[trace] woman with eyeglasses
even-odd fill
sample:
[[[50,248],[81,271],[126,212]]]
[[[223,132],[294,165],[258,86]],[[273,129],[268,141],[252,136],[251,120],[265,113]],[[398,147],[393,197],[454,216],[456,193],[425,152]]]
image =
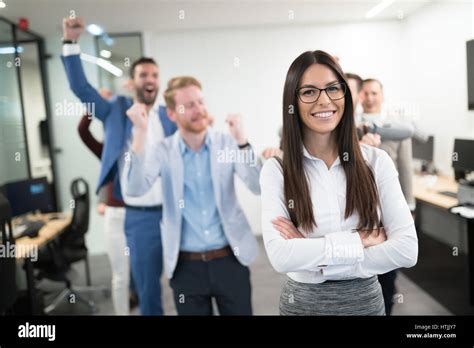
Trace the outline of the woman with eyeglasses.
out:
[[[273,158],[265,163],[260,179],[262,199],[262,228],[265,247],[272,266],[279,272],[286,273],[288,277],[280,298],[280,315],[385,315],[382,292],[376,276],[398,268],[415,266],[417,260],[418,244],[413,220],[399,184],[397,172],[391,159],[384,151],[359,143],[354,122],[352,98],[341,68],[332,56],[322,51],[309,51],[300,55],[291,65],[287,74],[283,96],[283,130],[282,141],[283,159]]]

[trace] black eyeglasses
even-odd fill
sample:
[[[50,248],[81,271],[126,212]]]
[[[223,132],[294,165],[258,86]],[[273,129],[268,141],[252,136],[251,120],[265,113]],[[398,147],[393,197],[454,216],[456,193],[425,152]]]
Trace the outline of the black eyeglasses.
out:
[[[317,102],[320,96],[322,91],[325,91],[328,97],[331,101],[335,101],[344,98],[347,88],[344,83],[338,83],[333,85],[332,85],[322,89],[312,86],[305,86],[297,89],[296,93],[301,102],[310,104]]]

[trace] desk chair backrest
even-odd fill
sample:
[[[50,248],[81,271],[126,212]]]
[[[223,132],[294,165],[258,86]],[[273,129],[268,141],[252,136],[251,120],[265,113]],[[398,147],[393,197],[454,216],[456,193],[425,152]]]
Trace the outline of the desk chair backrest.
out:
[[[16,300],[17,295],[16,278],[16,259],[13,254],[8,257],[0,257],[0,315],[4,314],[9,309],[12,307]],[[0,246],[6,250],[11,250],[11,245],[15,243],[13,236],[11,220],[11,208],[9,203],[5,197],[0,192],[0,233],[1,239]]]
[[[90,200],[89,193],[89,184],[82,178],[77,178],[71,184],[71,192],[73,200],[73,212],[72,221],[69,227],[61,236],[61,245],[67,247],[75,247],[87,249],[85,243],[85,235],[88,231],[89,223]]]

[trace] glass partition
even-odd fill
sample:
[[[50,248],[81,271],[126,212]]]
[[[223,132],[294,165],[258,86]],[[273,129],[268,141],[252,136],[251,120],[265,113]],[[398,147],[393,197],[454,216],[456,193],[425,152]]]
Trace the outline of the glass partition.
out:
[[[127,88],[127,82],[129,78],[129,70],[132,63],[143,55],[142,51],[142,38],[141,33],[118,33],[116,34],[108,34],[96,37],[96,42],[97,56],[109,64],[99,68],[99,87],[108,89],[115,95],[132,95],[131,91]]]
[[[0,132],[0,184],[11,181],[25,179],[29,177],[29,164],[26,135],[24,124],[24,115],[22,105],[22,100],[19,75],[19,68],[21,64],[21,59],[19,55],[23,48],[21,45],[15,45],[14,26],[7,22],[0,21]]]
[[[30,31],[22,31],[12,22],[0,16],[0,187],[4,183],[32,178],[46,177],[51,185],[52,191],[56,197],[51,140],[48,122],[49,109],[47,87],[46,83],[44,41],[40,36]]]

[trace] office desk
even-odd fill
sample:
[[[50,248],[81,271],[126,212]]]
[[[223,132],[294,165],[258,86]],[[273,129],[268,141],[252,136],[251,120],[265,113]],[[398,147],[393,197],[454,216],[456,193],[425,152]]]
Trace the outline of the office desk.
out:
[[[417,201],[421,201],[432,205],[439,208],[447,210],[452,207],[458,205],[458,199],[441,194],[438,192],[449,191],[455,193],[458,191],[458,183],[451,178],[443,176],[438,176],[436,182],[432,185],[430,185],[429,177],[427,177],[416,175],[414,181],[414,194]]]
[[[24,260],[27,284],[27,291],[30,303],[31,314],[38,314],[35,309],[34,302],[34,291],[35,289],[33,267],[31,257],[34,248],[38,256],[38,250],[49,242],[53,240],[63,232],[67,226],[69,226],[72,220],[71,214],[51,213],[48,214],[41,214],[27,217],[32,220],[42,220],[46,223],[40,230],[37,237],[32,238],[28,237],[24,237],[16,239],[16,258]],[[57,219],[49,220],[53,217],[57,217]],[[15,218],[11,223],[15,224]]]
[[[422,279],[427,291],[441,303],[456,314],[474,314],[474,305],[474,221],[450,212],[450,208],[458,205],[458,199],[439,193],[444,191],[457,192],[458,184],[452,178],[439,176],[435,182],[431,181],[429,177],[415,176],[414,183],[414,192],[417,203],[416,217],[416,224],[420,241],[420,254],[417,271],[417,266],[403,272],[416,281]],[[462,309],[461,302],[465,303]]]
[[[34,215],[28,218],[33,220],[41,220],[45,222],[45,224],[39,232],[37,237],[32,238],[28,237],[23,237],[16,240],[16,245],[21,247],[16,255],[19,259],[27,257],[30,250],[34,248],[40,248],[63,232],[66,227],[71,223],[72,219],[71,214],[66,214],[51,213],[47,214]],[[53,217],[57,217],[57,219],[49,220]],[[15,224],[15,218],[11,223]]]

